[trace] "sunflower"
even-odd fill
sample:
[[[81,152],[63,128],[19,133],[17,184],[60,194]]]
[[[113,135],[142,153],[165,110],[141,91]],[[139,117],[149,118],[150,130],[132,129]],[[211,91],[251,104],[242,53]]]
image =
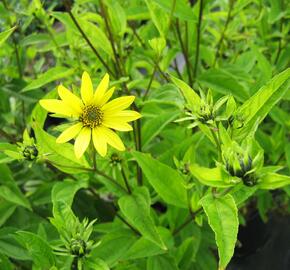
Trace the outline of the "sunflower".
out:
[[[77,158],[80,158],[84,153],[92,140],[94,146],[97,152],[103,157],[107,154],[107,143],[119,151],[125,151],[124,145],[120,137],[113,131],[131,131],[132,127],[127,123],[142,117],[137,111],[124,110],[131,105],[136,97],[132,96],[126,96],[117,98],[111,101],[109,101],[113,94],[115,89],[114,87],[108,89],[109,83],[109,74],[105,75],[94,92],[91,78],[87,72],[83,72],[81,86],[81,98],[75,95],[69,90],[62,85],[58,85],[58,93],[61,99],[44,99],[40,100],[40,104],[43,108],[59,117],[69,118],[73,120],[71,126],[62,132],[56,140],[57,143],[64,143],[75,138],[74,151]]]

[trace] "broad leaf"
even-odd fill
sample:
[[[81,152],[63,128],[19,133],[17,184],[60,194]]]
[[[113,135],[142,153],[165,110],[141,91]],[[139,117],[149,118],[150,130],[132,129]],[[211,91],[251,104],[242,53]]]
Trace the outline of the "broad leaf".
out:
[[[196,164],[191,164],[189,168],[192,175],[199,181],[203,184],[208,186],[225,188],[233,185],[233,183],[230,183],[230,178],[220,167],[212,168],[202,167]]]
[[[164,201],[168,203],[179,207],[186,208],[188,207],[187,196],[187,192],[185,186],[183,177],[175,170],[168,166],[149,156],[151,155],[135,152],[133,154],[149,182]]]
[[[170,75],[170,78],[175,85],[179,88],[183,95],[186,101],[189,106],[189,109],[194,110],[200,105],[200,98],[199,96],[191,87],[181,80],[177,78],[172,75]]]
[[[38,266],[44,268],[48,268],[54,265],[55,263],[55,258],[51,248],[47,242],[39,236],[33,233],[24,231],[19,231],[15,236],[15,237],[28,251],[34,263]]]
[[[43,86],[49,83],[60,79],[65,78],[73,74],[74,70],[73,68],[69,68],[60,66],[57,66],[50,69],[44,73],[40,74],[37,79],[34,80],[21,90],[23,92],[29,91],[41,88]]]
[[[67,179],[62,182],[56,183],[53,187],[51,196],[51,200],[53,204],[57,201],[63,201],[69,205],[70,207],[71,205],[74,197],[77,191],[82,188],[87,188],[88,184],[87,181],[75,181],[68,179]]]
[[[143,143],[142,143],[144,150],[154,138],[171,122],[175,119],[176,119],[179,114],[179,112],[174,111],[176,112],[166,112],[157,116],[154,117],[146,122],[142,128],[142,136]]]
[[[150,214],[150,195],[147,189],[145,187],[139,188],[134,191],[131,195],[127,195],[120,198],[118,202],[121,211],[132,226],[133,226],[146,238],[159,246],[163,249],[167,249],[160,236],[158,233],[157,229]]]
[[[63,171],[67,173],[77,173],[84,172],[83,168],[89,168],[88,164],[84,156],[79,159],[76,158],[74,152],[73,145],[68,143],[63,144],[59,145],[61,144],[56,143],[56,138],[47,133],[43,130],[35,123],[34,128],[35,134],[37,141],[41,147],[42,154],[45,155],[47,160],[54,166]]]
[[[31,208],[30,204],[28,200],[23,194],[17,185],[8,166],[4,164],[0,164],[0,172],[1,176],[0,181],[0,197],[4,198],[7,201],[13,203],[13,204],[22,206],[31,210]]]
[[[259,179],[259,185],[258,183],[259,188],[264,189],[275,189],[287,186],[288,185],[290,185],[290,176],[286,175],[283,175],[275,173],[267,173]]]
[[[160,255],[152,257],[149,257],[147,261],[147,270],[178,270],[177,262],[175,261],[174,257],[171,256],[167,254],[163,255]]]
[[[208,218],[208,222],[215,234],[216,243],[218,247],[220,269],[225,269],[233,255],[236,241],[237,239],[238,228],[239,224],[238,219],[238,210],[236,206],[235,202],[232,196],[228,194],[220,198],[216,198],[211,194],[202,199],[200,202]]]
[[[7,38],[11,35],[16,28],[16,26],[13,27],[7,30],[0,33],[0,46],[5,42]]]
[[[242,105],[238,108],[237,113],[235,119],[233,123],[233,138],[237,140],[241,140],[247,136],[247,135],[257,123],[261,123],[266,116],[270,111],[273,106],[284,96],[289,89],[290,79],[289,81],[290,73],[290,67],[288,69],[282,72],[277,75],[272,79],[255,94],[250,98]]]
[[[207,70],[201,74],[198,78],[198,81],[203,85],[210,88],[215,91],[225,95],[230,94],[231,94],[239,100],[242,101],[248,98],[249,94],[247,90],[232,74],[225,70],[212,68],[212,69]]]

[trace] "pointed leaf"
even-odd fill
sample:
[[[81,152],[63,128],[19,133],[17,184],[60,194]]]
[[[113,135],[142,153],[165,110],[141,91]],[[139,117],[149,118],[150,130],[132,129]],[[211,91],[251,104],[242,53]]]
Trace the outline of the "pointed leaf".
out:
[[[220,269],[225,269],[233,255],[236,241],[237,239],[238,228],[239,224],[238,219],[238,210],[236,206],[235,202],[232,196],[228,194],[220,198],[214,198],[211,194],[201,199],[200,202],[208,218],[209,224],[215,234],[216,243],[218,247]]]

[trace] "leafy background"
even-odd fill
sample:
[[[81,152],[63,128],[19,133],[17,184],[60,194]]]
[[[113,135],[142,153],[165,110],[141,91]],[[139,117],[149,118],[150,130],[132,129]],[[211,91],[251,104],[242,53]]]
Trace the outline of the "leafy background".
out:
[[[191,269],[223,269],[230,261],[236,241],[238,227],[246,226],[257,212],[265,223],[272,214],[289,216],[289,178],[290,154],[289,131],[289,33],[289,2],[284,0],[197,1],[169,0],[103,0],[55,1],[1,0],[0,5],[0,138],[0,269],[82,269]],[[82,70],[86,70],[91,74],[95,87],[106,71],[110,74],[111,84],[117,87],[117,96],[131,94],[137,97],[135,105],[142,114],[142,119],[134,124],[134,132],[122,135],[128,150],[122,153],[111,151],[105,160],[97,156],[97,171],[91,171],[90,153],[79,161],[74,157],[72,144],[59,145],[55,144],[55,137],[66,123],[48,116],[38,103],[41,98],[57,97],[55,88],[60,82],[69,88],[78,91]],[[201,183],[203,177],[192,164],[189,174],[188,163],[213,168],[219,156],[214,142],[206,132],[196,127],[188,129],[186,124],[173,121],[184,116],[185,109],[195,98],[186,85],[173,78],[178,78],[197,91],[211,89],[214,101],[229,94],[237,101],[240,115],[248,115],[244,129],[236,130],[235,136],[242,141],[257,122],[262,122],[254,136],[264,150],[264,166],[279,166],[281,175],[281,189],[273,191],[239,185],[220,198],[212,198],[207,178]],[[24,160],[16,142],[22,142],[25,128],[34,139],[38,150],[37,162]],[[72,256],[72,240],[78,240],[77,232],[84,227],[86,233],[80,236],[87,241],[88,257]],[[127,194],[124,176],[128,182],[131,194]],[[69,254],[56,249],[62,246]],[[89,225],[85,217],[90,221],[97,220]]]

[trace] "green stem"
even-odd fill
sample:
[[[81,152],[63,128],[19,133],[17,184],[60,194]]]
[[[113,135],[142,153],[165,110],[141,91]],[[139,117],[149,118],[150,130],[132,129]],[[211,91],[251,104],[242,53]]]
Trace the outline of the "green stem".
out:
[[[215,142],[218,150],[218,159],[220,162],[221,158],[221,153],[222,155],[221,151],[221,147],[220,142],[215,132],[211,129],[210,129]]]
[[[281,53],[282,47],[282,35],[281,36],[279,40],[278,46],[278,50],[275,58],[274,63],[276,65],[279,59]],[[280,21],[280,23],[279,30],[281,34],[282,34],[283,29],[283,27],[284,17],[282,17]],[[283,5],[283,0],[281,0],[281,5],[283,9],[284,3]]]
[[[143,97],[143,101],[147,100],[146,99],[152,84],[155,74],[157,70],[157,63],[155,63],[154,68],[152,74],[150,78],[150,80],[144,95]]]
[[[229,4],[229,8],[225,25],[224,24],[224,28],[221,34],[221,36],[218,42],[215,56],[214,60],[213,67],[215,67],[217,60],[220,54],[220,49],[225,36],[225,32],[226,32],[228,26],[231,19],[231,14],[233,9],[234,3],[234,1],[232,0],[230,0]]]
[[[195,62],[193,72],[193,77],[195,81],[197,73],[197,68],[199,59],[200,43],[201,23],[202,24],[203,6],[203,0],[200,0],[199,10],[199,14],[197,28],[197,38],[196,45],[195,58]]]
[[[226,189],[219,193],[214,192],[213,195],[215,198],[220,198],[227,194],[232,190],[233,190],[234,186],[233,186],[226,188]]]
[[[105,24],[107,32],[108,32],[108,37],[113,51],[114,57],[114,58],[116,65],[113,66],[116,68],[116,74],[118,74],[118,73],[122,75],[122,70],[120,65],[119,60],[115,46],[115,44],[113,34],[111,30],[110,22],[109,17],[103,2],[102,0],[99,0],[101,10],[101,14],[104,19]]]
[[[173,231],[173,236],[175,236],[184,228],[195,218],[202,212],[203,212],[203,208],[199,208],[199,209],[192,213],[185,221],[185,222],[178,227]]]
[[[171,26],[173,14],[175,9],[176,4],[176,0],[173,0],[170,13],[169,20],[168,29],[169,31]]]
[[[70,3],[69,5],[68,1],[64,1],[66,10],[68,13],[73,22],[78,29],[82,36],[85,40],[96,56],[103,65],[107,70],[113,77],[116,77],[116,75],[107,64],[103,59],[91,42],[87,36],[84,32],[81,27],[72,13],[70,7]]]
[[[192,86],[193,83],[191,75],[190,66],[189,57],[188,55],[182,39],[180,30],[179,21],[177,18],[176,23],[176,29],[177,35],[180,45],[181,49],[185,59],[186,64],[186,68],[188,76],[188,78],[190,86]]]
[[[99,170],[96,168],[97,169],[91,168],[82,167],[68,166],[59,164],[55,162],[51,161],[47,159],[45,161],[50,164],[54,165],[55,166],[67,168],[81,170],[91,172],[95,172],[100,175],[102,176],[111,182],[116,186],[123,192],[128,193],[126,189],[115,180],[115,179]]]
[[[121,173],[125,184],[128,192],[130,194],[132,193],[131,190],[129,183],[124,170],[123,165],[124,164],[121,164],[121,168],[119,169],[121,169]]]

